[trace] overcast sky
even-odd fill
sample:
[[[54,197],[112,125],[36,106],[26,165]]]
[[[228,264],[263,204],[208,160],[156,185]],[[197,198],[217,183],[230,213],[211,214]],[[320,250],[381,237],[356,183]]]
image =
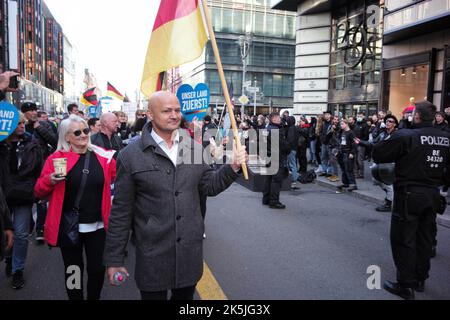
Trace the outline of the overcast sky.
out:
[[[110,82],[122,93],[127,93],[132,101],[135,97],[135,90],[139,88],[142,74],[144,61],[148,43],[160,0],[45,0],[47,5],[56,19],[62,27],[65,34],[73,45],[78,49],[80,56],[79,62],[82,68],[88,68],[96,77],[101,90],[106,94],[106,81]]]

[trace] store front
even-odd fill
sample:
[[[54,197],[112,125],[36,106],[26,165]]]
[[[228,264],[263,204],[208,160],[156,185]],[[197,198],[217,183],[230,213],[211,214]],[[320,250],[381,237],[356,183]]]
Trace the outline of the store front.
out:
[[[419,54],[388,59],[383,62],[384,66],[383,105],[386,109],[390,110],[396,117],[401,117],[404,109],[411,105],[411,98],[414,98],[415,102],[426,100],[432,101],[434,90],[435,73],[429,70],[434,70],[436,62],[436,49],[431,51]]]

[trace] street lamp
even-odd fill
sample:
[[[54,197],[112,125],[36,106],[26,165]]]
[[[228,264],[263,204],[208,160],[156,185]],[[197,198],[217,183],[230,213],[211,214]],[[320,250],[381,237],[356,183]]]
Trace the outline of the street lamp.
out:
[[[245,94],[245,86],[247,67],[247,62],[246,58],[247,58],[250,52],[250,48],[252,43],[252,36],[248,31],[245,35],[241,35],[238,39],[238,43],[240,47],[242,63],[243,63],[243,70],[242,91],[242,96],[246,95]],[[245,105],[246,104],[242,103],[241,112],[241,116],[242,120],[244,118],[245,110]]]

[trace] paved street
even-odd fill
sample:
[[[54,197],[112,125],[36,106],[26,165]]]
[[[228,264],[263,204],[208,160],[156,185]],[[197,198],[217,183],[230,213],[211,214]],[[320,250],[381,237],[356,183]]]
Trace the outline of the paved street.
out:
[[[335,194],[332,190],[314,185],[305,186],[300,192],[287,192],[282,194],[282,200],[289,208],[284,211],[274,211],[260,205],[261,196],[235,184],[224,194],[208,200],[208,207],[205,248],[205,261],[228,299],[398,299],[383,290],[368,290],[366,286],[368,275],[366,271],[370,265],[380,266],[383,280],[396,278],[391,255],[388,235],[390,218],[389,214],[380,214],[373,210],[374,204],[345,194]],[[26,288],[17,292],[9,288],[10,280],[5,278],[2,263],[0,273],[0,299],[66,299],[64,285],[62,260],[58,249],[49,250],[44,246],[38,247],[32,242],[29,252],[29,257],[25,274]],[[438,242],[438,255],[432,262],[431,277],[426,285],[426,294],[416,294],[416,299],[450,299],[450,229],[439,227]],[[138,299],[139,295],[133,281],[129,281],[123,288],[113,288],[106,284],[103,294],[103,299]],[[132,274],[134,253],[131,247],[127,266]]]

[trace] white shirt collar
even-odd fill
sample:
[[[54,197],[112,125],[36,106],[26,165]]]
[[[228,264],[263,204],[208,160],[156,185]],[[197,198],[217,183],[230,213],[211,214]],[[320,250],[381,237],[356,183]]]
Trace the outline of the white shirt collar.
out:
[[[167,146],[167,144],[163,138],[158,135],[155,131],[156,130],[152,130],[151,135],[157,144],[160,146],[162,145]],[[177,129],[172,135],[172,140],[175,146],[176,145],[179,143],[180,137],[179,132]]]

